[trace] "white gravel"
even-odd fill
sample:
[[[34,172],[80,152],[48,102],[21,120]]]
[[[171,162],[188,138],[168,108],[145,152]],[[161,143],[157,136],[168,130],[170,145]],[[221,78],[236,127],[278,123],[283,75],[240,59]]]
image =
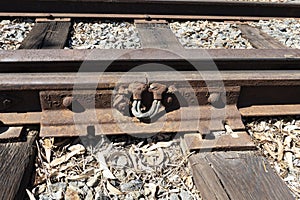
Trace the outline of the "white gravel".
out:
[[[71,38],[69,42],[69,48],[78,49],[96,49],[94,48],[103,49],[113,49],[111,48],[120,49],[133,49],[140,48],[141,46],[140,40],[133,24],[128,22],[103,21],[99,21],[95,22],[80,22],[74,23],[73,28],[73,32]]]
[[[289,47],[293,48],[300,49],[300,20],[292,19],[294,18],[288,18],[290,19],[278,20],[280,19],[266,20],[261,20],[258,22],[251,22],[250,25],[259,28],[264,32],[268,34],[278,40],[283,44]]]
[[[4,20],[0,21],[0,49],[3,50],[13,50],[18,49],[21,43],[30,31],[34,25],[34,20],[30,19],[16,19],[12,20]]]
[[[227,23],[223,22],[215,22],[199,20],[200,21],[174,22],[170,24],[170,27],[177,37],[181,43],[185,48],[195,48],[218,49],[249,49],[253,48],[247,39],[243,38],[241,31],[237,28],[236,24]]]

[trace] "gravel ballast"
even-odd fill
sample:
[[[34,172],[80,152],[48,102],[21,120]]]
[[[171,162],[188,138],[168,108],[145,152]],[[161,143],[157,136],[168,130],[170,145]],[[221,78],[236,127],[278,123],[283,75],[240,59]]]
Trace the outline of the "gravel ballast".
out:
[[[249,49],[253,48],[247,39],[243,38],[241,31],[237,28],[236,24],[227,23],[223,22],[215,22],[199,20],[200,21],[174,22],[170,24],[170,27],[177,37],[182,45],[186,48],[194,48],[217,49]]]
[[[21,43],[30,31],[34,25],[34,20],[30,19],[16,19],[12,20],[1,20],[0,23],[0,49],[3,50],[13,50],[18,49]]]
[[[278,20],[280,19],[265,20],[261,20],[258,22],[251,22],[250,24],[251,26],[256,27],[260,29],[264,32],[268,34],[276,39],[288,47],[293,48],[300,49],[300,20],[289,18],[290,19]]]
[[[53,199],[79,200],[80,199],[90,200],[94,199],[98,200],[109,199],[119,200],[147,199],[178,200],[182,199],[187,200],[200,200],[201,198],[199,193],[196,189],[192,179],[192,175],[188,165],[188,155],[184,155],[181,150],[178,140],[172,140],[173,136],[168,134],[159,134],[146,139],[127,136],[97,137],[81,137],[81,139],[55,138],[47,138],[41,139],[37,142],[38,154],[36,165],[36,177],[34,186],[32,190],[27,190],[28,194],[40,200]]]
[[[74,49],[109,49],[136,49],[141,47],[140,39],[139,39],[137,31],[135,30],[135,26],[131,23],[127,22],[105,21],[99,21],[95,22],[78,22],[74,23],[70,41],[69,42],[69,48]]]

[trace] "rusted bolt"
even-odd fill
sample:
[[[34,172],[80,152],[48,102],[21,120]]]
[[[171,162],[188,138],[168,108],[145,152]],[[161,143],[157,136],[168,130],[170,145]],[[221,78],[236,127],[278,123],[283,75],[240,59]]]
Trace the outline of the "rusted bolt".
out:
[[[188,92],[184,92],[184,97],[189,98],[190,97],[190,93]]]
[[[120,94],[128,94],[128,88],[124,85],[120,85],[118,88],[118,89],[117,93]]]
[[[119,94],[115,96],[113,100],[113,107],[120,111],[121,112],[125,111],[126,107],[128,107],[129,103],[130,102],[128,98],[127,98],[123,95],[122,95]]]
[[[124,95],[119,95],[119,94],[115,96],[113,100],[113,107],[116,108],[117,108],[120,103],[122,103],[124,97],[122,96]]]
[[[128,106],[128,104],[124,103],[123,103],[119,105],[118,109],[122,111],[125,111]]]
[[[167,87],[165,85],[158,83],[152,83],[150,86],[148,91],[153,93],[153,98],[156,100],[161,100],[162,98],[162,93],[166,91]]]
[[[11,108],[12,102],[12,101],[13,100],[9,99],[6,98],[2,100],[2,104],[0,104],[0,110],[3,111],[7,110],[10,106]]]
[[[66,107],[67,107],[71,106],[73,101],[73,97],[65,97],[63,100],[62,104]]]
[[[170,104],[173,102],[173,98],[172,97],[168,97],[167,99],[167,103]]]
[[[4,107],[8,107],[12,102],[13,101],[9,99],[5,99],[5,101],[4,99],[2,103]]]
[[[134,82],[136,83],[132,83],[128,86],[128,90],[132,92],[133,94],[133,99],[136,100],[141,100],[141,98],[142,92],[146,90],[147,89],[147,85],[143,83],[142,83]]]
[[[174,85],[170,85],[167,90],[167,93],[172,93],[173,94],[178,91],[176,87]]]
[[[213,104],[219,101],[220,97],[220,93],[211,93],[208,98],[208,102],[211,104]]]

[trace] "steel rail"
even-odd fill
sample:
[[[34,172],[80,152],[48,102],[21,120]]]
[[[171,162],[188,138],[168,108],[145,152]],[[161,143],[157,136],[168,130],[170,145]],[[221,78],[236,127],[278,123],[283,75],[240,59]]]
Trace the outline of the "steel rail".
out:
[[[198,50],[194,49],[188,50],[181,50],[179,54],[166,50],[150,49],[128,50],[119,50],[115,49],[103,50],[99,49],[95,50],[64,50],[57,49],[53,50],[24,50],[0,51],[0,73],[17,72],[21,73],[30,72],[76,72],[79,70],[98,71],[125,72],[139,65],[152,63],[154,67],[148,67],[146,71],[155,71],[164,70],[154,64],[163,64],[169,66],[178,71],[197,70],[298,70],[300,67],[300,50],[294,49],[254,49],[244,50],[236,49],[224,50],[214,49]],[[200,67],[197,69],[192,65],[195,64]]]
[[[280,19],[286,19],[285,15],[280,17],[276,16],[271,17],[269,16],[261,17],[263,16],[223,16],[217,15],[219,16],[211,15],[189,15],[183,14],[179,15],[149,14],[117,14],[87,13],[50,13],[34,12],[30,13],[18,12],[0,12],[0,17],[5,18],[10,18],[21,17],[28,18],[44,18],[48,20],[52,19],[59,20],[59,18],[77,18],[81,19],[88,18],[116,19],[147,19],[145,20],[154,19],[181,20],[211,20],[222,21],[226,20],[233,21],[241,21],[239,22],[248,21],[257,21],[261,20]],[[292,17],[295,19],[299,19],[299,17]]]
[[[274,71],[267,70],[253,71],[220,71],[216,78],[216,71],[193,72],[189,71],[181,72],[178,78],[178,72],[134,72],[124,73],[120,72],[88,73],[0,73],[0,107],[1,111],[0,118],[3,124],[10,126],[29,124],[42,124],[41,135],[46,136],[65,136],[65,132],[76,135],[80,133],[85,133],[87,126],[100,126],[105,129],[104,134],[120,134],[125,133],[117,127],[117,123],[130,124],[133,118],[122,114],[113,107],[114,101],[113,96],[120,85],[127,85],[133,82],[145,82],[145,76],[150,83],[160,83],[168,86],[175,85],[179,93],[178,98],[184,97],[190,103],[188,107],[182,105],[178,108],[166,113],[167,125],[162,131],[170,132],[183,131],[197,131],[198,124],[200,130],[205,132],[208,124],[214,122],[213,130],[222,130],[224,126],[222,119],[222,112],[226,112],[226,118],[233,129],[238,130],[244,129],[240,116],[269,115],[294,115],[299,114],[299,101],[297,97],[300,90],[300,70]],[[221,83],[225,84],[223,88],[226,93],[227,104],[219,108],[214,108],[208,103],[207,94],[212,94],[222,89]],[[142,129],[130,129],[130,133],[151,133],[155,131],[150,126],[163,125],[160,121],[156,121],[152,124],[139,123]],[[79,100],[79,107],[69,107],[62,103],[66,97],[73,97]],[[189,98],[194,92],[199,105],[193,105],[194,100]],[[79,132],[74,129],[75,122],[83,129]],[[180,112],[189,113],[186,117],[180,118]],[[214,110],[218,111],[212,119],[210,113]],[[200,122],[197,110],[198,108],[202,113]],[[97,118],[93,118],[93,107],[96,112]],[[79,121],[74,121],[75,114]],[[95,101],[93,105],[89,103]],[[276,95],[280,93],[285,95]],[[178,126],[180,124],[185,126]]]
[[[24,0],[13,0],[8,2],[4,1],[0,2],[0,13],[49,13],[47,14],[68,13],[109,14],[132,14],[155,15],[161,14],[162,15],[207,15],[234,16],[279,17],[299,17],[300,9],[300,4],[296,3],[270,3],[248,2],[234,2],[218,0],[150,0],[116,0],[112,1],[104,0]]]
[[[216,79],[216,71],[211,71],[197,72],[185,71],[179,72],[186,80],[178,80],[178,73],[174,72],[163,73],[159,72],[132,72],[128,73],[120,72],[90,73],[20,73],[0,73],[0,91],[27,90],[45,90],[49,89],[54,90],[60,90],[64,89],[68,90],[73,89],[76,83],[79,89],[99,89],[103,88],[112,89],[118,84],[125,83],[131,83],[132,81],[145,82],[145,75],[151,78],[147,81],[168,82],[171,84],[175,82],[179,83],[188,80],[192,85],[198,81],[205,85],[205,82],[220,80],[225,82],[223,83],[229,86],[233,85],[248,86],[300,86],[300,70],[292,70],[282,71],[272,70],[242,71],[240,70],[236,71],[220,71],[220,79]],[[125,75],[127,77],[122,79]]]

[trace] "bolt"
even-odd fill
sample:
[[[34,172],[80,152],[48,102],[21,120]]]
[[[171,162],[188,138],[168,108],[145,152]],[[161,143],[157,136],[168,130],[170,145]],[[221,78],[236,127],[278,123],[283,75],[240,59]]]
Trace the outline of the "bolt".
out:
[[[63,100],[62,104],[66,107],[67,107],[71,106],[73,101],[73,97],[65,97]]]
[[[178,91],[176,87],[174,85],[170,85],[167,90],[167,93],[172,93],[173,94]]]
[[[11,105],[12,104],[12,100],[8,99],[4,99],[2,102],[2,104],[0,106],[0,110],[4,111],[4,110],[8,109]]]
[[[186,92],[185,94],[184,92],[184,97],[186,97],[186,98],[190,97],[190,93]]]
[[[6,100],[3,100],[2,104],[5,106],[7,106],[11,104],[13,102],[9,99],[4,99]]]
[[[220,93],[211,93],[208,98],[208,102],[211,104],[215,103],[215,102],[219,101],[220,97]]]
[[[121,103],[120,105],[119,103],[118,109],[121,111],[125,111],[127,107],[127,104],[125,103]]]
[[[130,84],[129,83],[128,90],[128,91],[132,92],[133,96],[133,99],[136,100],[140,100],[142,95],[142,91],[143,92],[147,89],[147,85],[142,83],[135,82]]]
[[[172,97],[168,97],[167,99],[167,103],[170,104],[173,102],[173,98]]]
[[[161,100],[162,98],[162,93],[164,93],[167,89],[168,88],[164,85],[159,83],[152,83],[149,88],[148,91],[153,93],[153,98],[157,100]]]

